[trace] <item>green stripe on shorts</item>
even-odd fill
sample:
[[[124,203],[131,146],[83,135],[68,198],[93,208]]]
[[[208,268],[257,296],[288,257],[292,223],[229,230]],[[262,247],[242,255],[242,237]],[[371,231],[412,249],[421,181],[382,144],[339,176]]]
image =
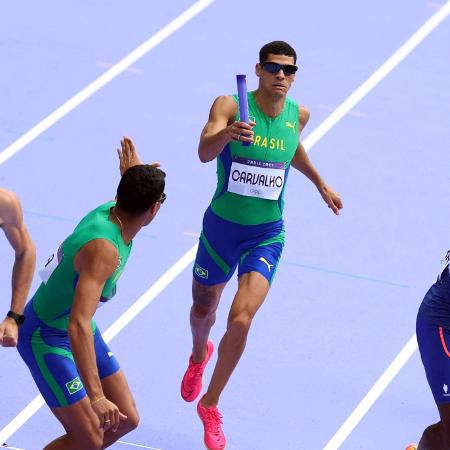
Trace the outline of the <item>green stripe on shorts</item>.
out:
[[[202,231],[200,238],[200,239],[205,247],[206,250],[209,255],[224,273],[226,275],[228,275],[231,269],[228,265],[219,255],[213,248],[209,243]]]
[[[33,354],[43,377],[61,406],[68,406],[68,403],[64,394],[61,388],[48,368],[44,358],[48,354],[56,354],[71,359],[73,362],[73,357],[72,353],[60,348],[48,346],[43,340],[40,334],[40,327],[34,333],[32,339],[32,346]]]

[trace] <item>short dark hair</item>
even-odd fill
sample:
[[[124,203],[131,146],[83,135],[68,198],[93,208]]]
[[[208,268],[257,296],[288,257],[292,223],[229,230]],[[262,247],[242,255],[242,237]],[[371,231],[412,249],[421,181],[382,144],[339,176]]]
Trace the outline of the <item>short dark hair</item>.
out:
[[[295,65],[297,61],[297,55],[293,47],[292,47],[287,43],[283,41],[273,41],[267,44],[266,44],[260,49],[259,56],[259,60],[260,64],[266,62],[269,54],[280,55],[293,56]]]
[[[165,173],[158,168],[153,167],[149,165],[135,165],[126,170],[123,174],[117,189],[117,207],[126,212],[133,214],[140,214],[148,210],[155,203],[160,200],[165,188]]]

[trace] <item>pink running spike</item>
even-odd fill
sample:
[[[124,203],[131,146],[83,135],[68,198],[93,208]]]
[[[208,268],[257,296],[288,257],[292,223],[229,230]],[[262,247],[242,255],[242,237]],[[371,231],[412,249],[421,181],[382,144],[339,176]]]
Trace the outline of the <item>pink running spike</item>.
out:
[[[186,371],[182,380],[181,387],[181,395],[184,400],[188,402],[191,402],[195,400],[201,392],[203,381],[202,379],[205,368],[212,355],[214,348],[212,341],[208,341],[207,346],[207,354],[205,360],[202,362],[197,364],[193,362],[192,357],[192,353],[189,359],[189,365]]]
[[[197,406],[197,412],[203,423],[204,429],[204,441],[205,445],[208,450],[223,450],[226,446],[226,440],[221,427],[222,421],[222,416],[216,407],[211,407],[207,408],[202,405],[200,400]]]

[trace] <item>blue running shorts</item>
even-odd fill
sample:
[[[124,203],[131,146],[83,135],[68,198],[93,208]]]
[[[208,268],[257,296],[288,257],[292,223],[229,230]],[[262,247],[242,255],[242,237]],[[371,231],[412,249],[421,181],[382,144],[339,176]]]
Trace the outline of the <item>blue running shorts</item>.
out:
[[[21,326],[19,335],[18,350],[21,356],[27,365],[39,390],[50,408],[69,406],[83,399],[87,394],[77,369],[71,350],[69,338],[67,331],[50,327],[40,320],[33,308],[32,299],[26,306],[24,314],[26,318],[25,323]],[[99,375],[102,379],[117,372],[120,368],[118,362],[103,339],[100,330],[96,327],[94,333],[94,345]]]
[[[262,274],[271,284],[275,275],[284,245],[284,227],[283,220],[259,225],[241,225],[223,219],[214,214],[209,207],[204,215],[202,232],[200,237],[198,250],[193,270],[193,276],[200,283],[204,285],[213,285],[226,282],[231,278],[238,266],[238,277],[253,271]]]

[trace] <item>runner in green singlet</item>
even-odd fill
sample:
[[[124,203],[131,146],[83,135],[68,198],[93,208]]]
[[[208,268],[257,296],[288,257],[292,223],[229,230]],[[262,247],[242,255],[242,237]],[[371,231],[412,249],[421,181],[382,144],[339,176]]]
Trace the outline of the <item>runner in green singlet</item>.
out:
[[[193,272],[193,304],[190,317],[193,342],[193,349],[188,368],[181,383],[181,395],[186,402],[194,401],[201,392],[203,371],[213,352],[213,343],[207,339],[216,318],[216,311],[224,287],[238,266],[238,290],[234,298],[228,318],[227,329],[219,345],[217,362],[208,389],[197,405],[197,412],[203,423],[205,445],[210,450],[225,449],[226,441],[221,425],[222,417],[217,408],[220,397],[244,350],[252,319],[264,301],[274,277],[284,243],[284,228],[282,215],[284,204],[284,191],[290,167],[294,167],[313,182],[327,205],[337,214],[342,207],[340,196],[325,183],[311,163],[299,139],[299,135],[309,120],[309,111],[286,96],[295,78],[296,51],[283,41],[274,41],[261,48],[256,71],[260,86],[248,94],[249,114],[255,120],[250,125],[239,121],[237,96],[222,96],[217,98],[212,106],[208,121],[202,132],[199,145],[199,157],[202,162],[217,161],[218,184],[210,206],[204,216],[198,251]],[[242,141],[252,143],[249,147],[241,145]]]
[[[118,186],[116,201],[105,203],[87,214],[53,254],[48,259],[40,271],[42,283],[24,311],[25,322],[20,331],[18,348],[48,406],[64,427],[66,433],[46,446],[44,450],[99,450],[109,446],[138,425],[139,416],[124,374],[93,320],[93,316],[100,303],[109,301],[115,294],[117,281],[123,270],[131,250],[133,239],[140,230],[151,222],[158,212],[164,200],[165,174],[156,165],[142,165],[130,139],[124,137],[119,155],[122,178]]]

